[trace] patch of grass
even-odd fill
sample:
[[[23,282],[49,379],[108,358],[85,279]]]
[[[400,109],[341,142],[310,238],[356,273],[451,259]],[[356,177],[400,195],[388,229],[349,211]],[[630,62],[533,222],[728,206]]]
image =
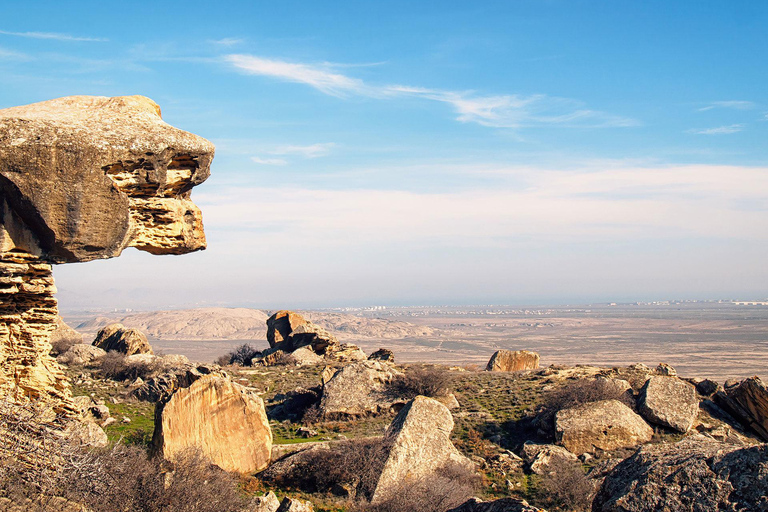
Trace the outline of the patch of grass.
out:
[[[122,403],[114,404],[106,402],[111,414],[117,421],[104,429],[110,442],[114,443],[122,438],[125,443],[133,444],[148,445],[151,440],[154,428],[154,405],[146,402],[126,403]],[[132,421],[129,423],[122,423],[122,417],[127,417]]]

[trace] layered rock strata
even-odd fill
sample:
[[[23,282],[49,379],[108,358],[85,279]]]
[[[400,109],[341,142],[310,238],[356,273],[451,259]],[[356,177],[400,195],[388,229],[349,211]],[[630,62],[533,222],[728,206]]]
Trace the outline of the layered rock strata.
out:
[[[155,254],[181,254],[206,247],[200,211],[190,200],[191,188],[207,179],[215,148],[209,141],[165,124],[155,103],[142,95],[116,98],[76,96],[0,110],[0,395],[23,399],[50,398],[61,413],[71,409],[70,394],[65,377],[56,362],[49,357],[51,333],[59,319],[50,264],[87,261],[118,256],[125,247],[134,247]]]

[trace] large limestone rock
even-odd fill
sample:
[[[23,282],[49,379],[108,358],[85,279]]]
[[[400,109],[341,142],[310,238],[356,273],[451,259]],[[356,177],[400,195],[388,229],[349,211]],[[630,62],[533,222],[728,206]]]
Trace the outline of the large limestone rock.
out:
[[[616,400],[605,400],[583,404],[576,407],[559,411],[555,417],[555,427],[557,440],[570,452],[579,455],[586,453],[594,453],[598,450],[614,450],[619,448],[632,447],[649,442],[653,435],[653,429],[638,415],[627,406]]]
[[[369,414],[375,414],[387,409],[400,400],[389,392],[388,385],[400,373],[388,364],[375,361],[365,361],[349,364],[336,371],[330,379],[324,381],[322,396],[319,408],[324,417],[347,416],[361,416]]]
[[[124,248],[132,246],[156,254],[179,254],[206,247],[200,212],[190,199],[191,188],[207,179],[214,150],[212,143],[162,122],[159,106],[147,98],[139,96],[113,98],[78,96],[0,110],[0,396],[10,396],[17,400],[42,398],[51,401],[62,414],[73,413],[68,384],[58,364],[50,356],[50,337],[58,318],[51,264],[86,261],[118,256]]]
[[[763,440],[768,441],[768,389],[759,377],[755,376],[744,380],[736,386],[731,387],[724,391],[720,391],[715,394],[715,401],[726,410],[760,436]]]
[[[547,512],[543,509],[537,508],[530,505],[526,501],[513,498],[503,498],[491,501],[484,501],[478,498],[472,498],[459,506],[446,512]]]
[[[207,375],[214,375],[220,377],[227,378],[227,374],[215,365],[196,365],[188,361],[180,366],[166,367],[163,372],[145,382],[141,382],[131,391],[131,396],[139,400],[153,403],[167,401],[176,390],[189,387],[196,381]],[[163,356],[163,360],[170,356]]]
[[[469,469],[474,469],[474,465],[458,452],[449,439],[454,423],[450,411],[436,400],[422,396],[418,396],[404,406],[390,425],[385,435],[384,443],[390,447],[372,496],[372,503],[385,501],[405,485],[422,481],[447,466],[456,465]]]
[[[567,465],[578,462],[578,457],[561,446],[553,445],[545,445],[530,443],[524,443],[522,450],[522,455],[529,468],[532,473],[540,475],[556,473],[558,468]]]
[[[488,371],[501,371],[506,372],[539,369],[540,355],[534,352],[523,350],[519,351],[499,350],[493,354],[488,363],[486,369]]]
[[[640,512],[667,511],[684,512],[725,510],[756,511],[768,510],[768,444],[745,448],[718,442],[709,437],[695,435],[674,444],[648,445],[641,448],[633,455],[619,464],[607,475],[593,503],[593,510],[604,512]]]
[[[694,386],[673,376],[651,376],[642,389],[638,403],[641,415],[650,422],[685,433],[691,429],[698,415],[699,403]]]
[[[247,473],[254,473],[262,470],[269,464],[272,444],[272,436],[263,401],[243,387],[225,378],[209,375],[195,381],[187,388],[178,389],[167,402],[157,404],[155,412],[155,429],[152,442],[154,450],[166,458],[172,460],[187,449],[198,449],[216,465],[228,471]]]
[[[141,354],[153,354],[153,351],[145,335],[140,331],[136,329],[129,329],[119,323],[115,323],[107,326],[100,330],[93,342],[93,346],[100,348],[106,352],[115,351],[128,355]]]
[[[277,349],[289,353],[301,347],[310,346],[317,354],[324,354],[331,348],[338,346],[338,340],[325,329],[307,320],[299,314],[288,310],[281,310],[272,315],[267,321],[267,339],[272,349]]]

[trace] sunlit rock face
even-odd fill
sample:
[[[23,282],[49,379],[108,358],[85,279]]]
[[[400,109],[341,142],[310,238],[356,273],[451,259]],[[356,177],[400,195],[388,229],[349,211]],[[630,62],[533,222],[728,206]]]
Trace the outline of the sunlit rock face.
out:
[[[64,404],[69,393],[66,382],[56,362],[48,356],[50,335],[58,318],[50,264],[77,262],[119,256],[125,247],[134,247],[155,254],[180,254],[206,248],[201,212],[190,200],[191,189],[208,178],[215,147],[203,138],[173,127],[162,121],[159,106],[143,96],[115,97],[74,96],[0,110],[0,394],[34,398],[50,396]]]

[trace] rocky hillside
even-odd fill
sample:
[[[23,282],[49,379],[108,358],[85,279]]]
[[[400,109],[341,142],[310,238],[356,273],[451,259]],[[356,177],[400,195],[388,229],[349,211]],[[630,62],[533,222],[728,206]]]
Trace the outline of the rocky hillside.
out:
[[[76,330],[89,334],[93,334],[104,326],[117,322],[141,330],[151,337],[157,339],[200,340],[214,340],[218,339],[243,340],[266,339],[266,321],[270,314],[262,310],[243,308],[199,308],[192,309],[146,312],[117,317],[99,316],[78,325]],[[348,314],[321,312],[301,312],[307,319],[325,328],[341,340],[362,338],[381,339],[397,339],[435,335],[438,331],[429,327],[415,325],[407,322],[360,317]]]

